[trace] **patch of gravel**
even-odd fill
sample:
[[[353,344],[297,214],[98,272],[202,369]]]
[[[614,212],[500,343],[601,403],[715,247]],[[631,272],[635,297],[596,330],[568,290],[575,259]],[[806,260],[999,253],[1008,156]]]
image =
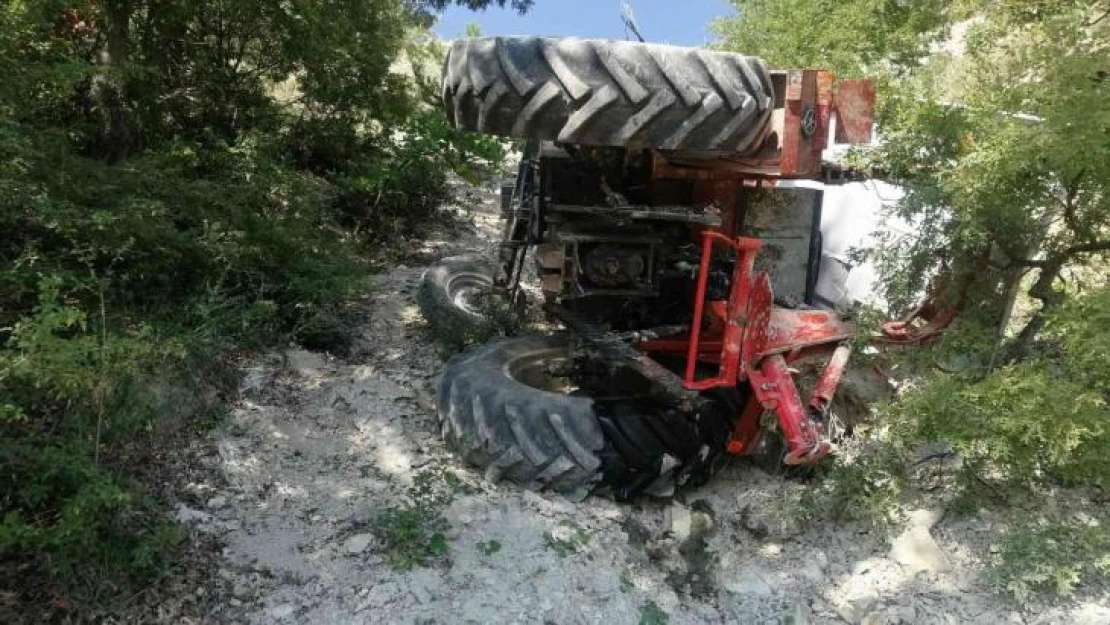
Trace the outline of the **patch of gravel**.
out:
[[[440,438],[434,411],[434,384],[442,361],[425,336],[413,297],[424,263],[442,255],[491,250],[499,234],[496,191],[475,190],[461,202],[472,209],[474,227],[426,242],[417,256],[422,266],[399,265],[380,275],[364,302],[365,316],[358,347],[348,360],[296,349],[261,357],[244,374],[240,400],[225,423],[191,453],[202,466],[181,489],[195,494],[174,512],[199,538],[222,545],[204,592],[204,621],[235,623],[637,623],[642,610],[662,609],[673,623],[1107,623],[1110,616],[1105,600],[1051,607],[1037,613],[1021,613],[992,593],[981,580],[982,562],[992,527],[941,522],[928,509],[908,515],[905,527],[890,537],[853,524],[821,524],[807,528],[779,514],[777,504],[804,487],[737,461],[704,487],[670,502],[644,501],[629,506],[593,496],[576,505],[554,495],[489,484],[448,453]],[[389,537],[377,521],[385,511],[416,509],[433,520],[447,552],[400,571],[390,556]]]

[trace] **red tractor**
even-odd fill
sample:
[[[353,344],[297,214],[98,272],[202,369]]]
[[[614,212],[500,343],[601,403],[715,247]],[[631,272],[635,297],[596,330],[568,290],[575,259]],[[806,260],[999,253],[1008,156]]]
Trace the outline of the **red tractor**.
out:
[[[501,339],[472,348],[447,362],[438,389],[438,412],[445,441],[467,461],[485,470],[488,480],[504,479],[577,497],[602,488],[620,500],[706,482],[730,454],[750,454],[770,434],[782,435],[786,465],[815,464],[834,448],[827,429],[828,409],[849,358],[853,326],[819,296],[821,187],[847,175],[821,159],[829,139],[850,144],[870,142],[874,89],[868,80],[841,80],[819,70],[771,71],[760,59],[731,53],[623,41],[529,38],[471,38],[453,43],[444,69],[443,98],[449,119],[458,128],[527,140],[515,183],[502,189],[505,229],[496,260],[467,256],[445,259],[425,272],[418,298],[430,324],[456,333],[484,319],[482,299],[490,293],[520,302],[522,282],[540,285],[547,315],[566,329],[557,334]],[[816,359],[824,364],[808,397],[801,397],[794,378],[796,364]]]

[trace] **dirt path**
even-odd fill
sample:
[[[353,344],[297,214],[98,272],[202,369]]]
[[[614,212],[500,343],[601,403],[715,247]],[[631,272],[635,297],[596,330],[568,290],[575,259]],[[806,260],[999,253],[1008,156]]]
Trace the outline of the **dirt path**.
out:
[[[680,496],[681,501],[623,505],[595,497],[576,505],[552,495],[487,484],[449,454],[439,438],[432,402],[440,358],[425,336],[412,296],[425,262],[442,254],[489,250],[497,233],[496,196],[485,190],[476,194],[475,228],[428,243],[420,259],[381,275],[368,299],[360,349],[347,361],[297,350],[264,358],[245,374],[240,404],[205,444],[206,477],[185,487],[192,501],[180,505],[177,516],[224,546],[216,571],[210,619],[215,622],[290,623],[782,623],[1107,623],[1110,612],[1103,604],[1074,605],[1038,614],[1019,614],[982,584],[980,558],[991,539],[990,523],[965,527],[923,510],[910,515],[902,534],[892,541],[851,524],[804,528],[777,512],[777,502],[804,487],[738,463],[726,469],[709,486]]]

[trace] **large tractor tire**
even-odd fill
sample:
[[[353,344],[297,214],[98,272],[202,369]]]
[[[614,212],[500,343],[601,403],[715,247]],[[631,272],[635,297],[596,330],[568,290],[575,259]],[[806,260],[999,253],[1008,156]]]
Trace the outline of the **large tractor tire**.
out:
[[[494,322],[489,315],[490,307],[488,303],[494,281],[495,268],[489,260],[480,255],[468,254],[444,258],[424,271],[417,293],[417,302],[425,319],[436,336],[462,341],[469,337],[483,334]]]
[[[488,134],[589,145],[748,153],[757,150],[769,131],[775,96],[768,70],[761,59],[731,53],[644,43],[572,38],[490,37],[458,39],[450,47],[444,70],[443,97],[448,117],[457,127]]]
[[[611,406],[582,395],[564,375],[570,367],[571,349],[569,338],[559,336],[508,338],[485,344],[452,358],[445,367],[437,392],[437,407],[442,433],[449,446],[467,462],[484,470],[489,481],[507,480],[532,489],[549,488],[577,501],[597,488],[623,501],[641,494],[669,495],[676,486],[701,484],[721,467],[731,425],[725,411],[690,418],[674,413],[641,410],[630,402]]]

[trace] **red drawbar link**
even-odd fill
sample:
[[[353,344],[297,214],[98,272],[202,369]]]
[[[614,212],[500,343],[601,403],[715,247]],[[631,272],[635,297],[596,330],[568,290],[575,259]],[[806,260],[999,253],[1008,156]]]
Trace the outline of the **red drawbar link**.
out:
[[[728,447],[730,452],[738,454],[751,450],[760,433],[760,416],[766,409],[775,411],[790,450],[783,462],[796,465],[814,463],[829,453],[833,444],[825,437],[824,416],[848,361],[850,349],[845,343],[836,349],[821,375],[807,406],[802,403],[787,362],[803,352],[846,341],[853,334],[853,328],[829,311],[800,311],[775,308],[769,277],[765,272],[754,272],[755,257],[761,247],[759,239],[739,237],[732,238],[715,231],[702,232],[702,251],[694,305],[694,316],[688,337],[679,336],[640,343],[641,350],[669,352],[685,351],[687,359],[683,385],[690,390],[703,390],[716,387],[733,387],[745,380],[750,382],[753,394],[736,423]],[[713,318],[708,339],[702,343],[702,325],[707,311],[706,297],[712,253],[716,244],[723,244],[735,249],[737,256],[727,304],[712,301],[709,307]],[[695,379],[698,363],[716,362],[718,369],[716,377]]]
[[[753,282],[754,257],[762,245],[759,239],[739,237],[734,239],[715,231],[707,230],[702,233],[703,238],[702,253],[694,305],[694,315],[691,327],[684,381],[684,385],[691,390],[704,390],[721,386],[733,386],[739,378],[741,363],[741,344],[748,321],[748,305]],[[730,246],[737,251],[737,260],[732,278],[723,336],[718,376],[702,380],[695,380],[695,372],[700,352],[701,327],[704,315],[709,269],[715,242]]]
[[[827,455],[833,446],[825,437],[825,428],[821,423],[810,418],[801,402],[793,379],[782,353],[766,357],[757,370],[750,373],[751,388],[765,409],[778,412],[778,421],[790,450],[783,459],[784,464],[808,464],[816,462]]]
[[[775,354],[764,359],[757,371],[753,370],[750,374],[751,387],[764,409],[776,411],[783,435],[790,449],[783,462],[789,465],[811,464],[821,459],[831,451],[832,445],[825,437],[823,423],[811,418],[802,404],[791,374],[782,354]]]
[[[784,379],[779,360],[785,365],[785,358],[780,354],[767,357],[759,371],[753,371],[748,375],[754,391],[740,419],[735,423],[728,447],[730,453],[737,455],[751,452],[760,434],[759,419],[764,410],[775,410],[791,451],[784,461],[788,464],[812,464],[831,452],[832,444],[825,439],[824,418],[849,360],[851,349],[847,344],[841,344],[833,353],[818,379],[808,403],[808,410],[803,412],[787,366]]]

